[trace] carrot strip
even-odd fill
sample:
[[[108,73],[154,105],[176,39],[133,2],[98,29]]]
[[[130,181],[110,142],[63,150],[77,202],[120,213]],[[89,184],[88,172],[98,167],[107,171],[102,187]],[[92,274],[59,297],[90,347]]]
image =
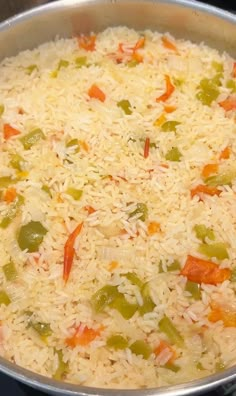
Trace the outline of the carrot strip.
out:
[[[147,158],[149,156],[150,144],[150,138],[147,137],[145,141],[144,150],[144,158]]]
[[[108,269],[108,271],[112,272],[110,271],[112,271],[119,266],[119,263],[117,261],[114,261],[110,262]]]
[[[4,124],[3,127],[3,132],[5,140],[7,140],[14,136],[19,135],[21,132],[18,130],[14,128],[9,124]]]
[[[209,177],[211,174],[217,173],[219,167],[218,164],[208,164],[204,166],[202,171],[201,175],[205,178]]]
[[[145,37],[141,37],[136,43],[133,49],[134,52],[141,48],[143,48],[145,44]]]
[[[161,354],[164,350],[166,350],[172,354],[172,355],[167,362],[168,363],[172,363],[176,360],[177,356],[177,355],[176,351],[172,348],[173,347],[166,342],[167,341],[161,340],[159,344],[154,350],[154,354],[157,356]]]
[[[66,282],[68,281],[72,266],[75,252],[74,245],[75,241],[77,237],[80,233],[83,226],[83,223],[80,223],[69,236],[64,247],[64,258],[63,277],[64,281]]]
[[[170,106],[166,105],[165,107],[164,105],[164,110],[166,113],[170,113],[174,112],[177,108],[174,106]]]
[[[12,187],[7,190],[6,191],[4,195],[4,198],[3,198],[6,203],[9,204],[14,201],[17,195],[16,189],[13,187]]]
[[[201,199],[201,194],[204,194],[212,196],[216,195],[218,196],[220,195],[222,191],[216,188],[217,187],[203,185],[199,185],[194,188],[190,190],[191,196],[192,199],[195,195],[198,195]]]
[[[88,212],[89,215],[94,213],[95,212],[97,211],[91,206],[88,205],[83,208]]]
[[[87,152],[89,151],[89,147],[87,143],[85,141],[81,140],[78,141],[78,142],[83,149]]]
[[[231,274],[230,270],[226,268],[222,269],[216,264],[210,261],[203,260],[189,255],[187,258],[185,265],[180,274],[187,277],[188,280],[194,282],[201,284],[202,283],[216,285],[219,283],[221,283],[230,278]]]
[[[220,160],[223,159],[229,159],[231,154],[231,149],[228,145],[225,149],[224,148],[220,154],[219,158]]]
[[[86,50],[87,51],[94,51],[95,49],[96,39],[96,35],[85,36],[81,35],[83,36],[78,37],[78,43],[79,47]]]
[[[159,97],[157,98],[156,99],[157,102],[162,101],[164,102],[169,99],[170,95],[171,96],[175,89],[174,85],[172,84],[169,76],[167,75],[165,75],[166,87],[166,92]]]
[[[150,222],[148,226],[148,235],[153,235],[159,232],[160,232],[160,225],[159,223],[154,221],[155,222]]]
[[[101,332],[103,328],[97,329],[95,330],[86,326],[83,329],[81,325],[76,329],[76,330],[75,334],[73,336],[66,339],[66,344],[71,347],[73,348],[79,345],[80,346],[85,346],[91,343],[96,337],[100,336]]]
[[[94,98],[100,100],[102,102],[104,102],[106,98],[106,96],[102,90],[95,84],[93,84],[90,88],[88,92],[88,96],[89,94],[90,98]]]
[[[219,102],[219,105],[226,111],[236,110],[236,97],[229,96],[227,99],[221,102]]]
[[[215,323],[221,320],[223,323],[225,327],[236,327],[236,313],[235,311],[225,310],[220,306],[214,303],[210,305],[212,309],[208,316],[208,320],[211,322]]]
[[[132,56],[132,59],[139,63],[142,63],[143,61],[143,56],[137,52],[134,52]]]
[[[161,38],[163,46],[168,49],[172,50],[176,52],[178,52],[177,48],[166,36],[162,36],[162,38]]]

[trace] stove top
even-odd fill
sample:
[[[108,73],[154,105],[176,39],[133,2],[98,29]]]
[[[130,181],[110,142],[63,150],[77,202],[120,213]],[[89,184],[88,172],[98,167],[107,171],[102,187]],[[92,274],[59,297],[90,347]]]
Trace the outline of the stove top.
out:
[[[20,383],[13,379],[8,377],[0,372],[0,396],[10,396],[8,395],[16,396],[46,396],[45,393],[31,388],[26,385]],[[236,396],[236,383],[234,384],[229,384],[223,387],[221,387],[213,391],[203,395],[204,396]],[[202,2],[214,5],[216,6],[236,13],[236,2],[229,0],[213,0],[203,1]],[[11,15],[0,15],[0,21],[3,17],[5,18]],[[54,0],[43,0],[41,3],[49,2]],[[11,4],[6,0],[5,0],[6,4]],[[8,11],[10,12],[10,8]]]

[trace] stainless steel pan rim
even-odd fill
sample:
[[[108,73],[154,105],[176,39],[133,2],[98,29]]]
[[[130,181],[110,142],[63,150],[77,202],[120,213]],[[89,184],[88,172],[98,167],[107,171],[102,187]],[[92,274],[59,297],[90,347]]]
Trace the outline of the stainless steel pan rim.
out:
[[[84,386],[71,384],[57,381],[32,372],[8,361],[0,357],[0,371],[5,374],[30,386],[55,395],[82,396],[98,395],[111,396],[156,396],[160,395],[171,396],[184,396],[203,393],[211,390],[228,382],[236,380],[236,368],[235,366],[216,374],[197,380],[192,381],[187,383],[168,387],[132,390],[122,389],[117,390],[111,389],[95,388]],[[75,7],[79,8],[86,5],[93,6],[93,4],[99,5],[106,4],[115,4],[124,2],[135,3],[144,3],[155,4],[156,0],[62,0],[41,6],[15,16],[5,21],[0,24],[0,34],[11,29],[13,27],[44,13],[50,14],[52,12]],[[160,3],[173,5],[177,5],[191,9],[193,11],[207,13],[236,25],[236,16],[226,11],[221,10],[215,7],[201,3],[197,3],[192,0],[158,0]]]

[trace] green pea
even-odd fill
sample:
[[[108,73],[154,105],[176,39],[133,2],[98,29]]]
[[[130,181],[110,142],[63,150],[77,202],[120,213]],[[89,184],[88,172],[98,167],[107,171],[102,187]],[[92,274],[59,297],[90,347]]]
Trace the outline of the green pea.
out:
[[[47,233],[47,229],[38,221],[30,221],[29,223],[21,227],[18,237],[18,243],[21,250],[28,250],[28,252],[34,252],[38,251],[39,247],[43,241],[44,237]]]

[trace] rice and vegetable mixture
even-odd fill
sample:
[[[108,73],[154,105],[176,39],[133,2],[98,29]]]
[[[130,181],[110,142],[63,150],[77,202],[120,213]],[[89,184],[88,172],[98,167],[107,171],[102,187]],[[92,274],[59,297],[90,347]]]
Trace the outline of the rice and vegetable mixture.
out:
[[[236,162],[235,120],[236,100],[236,63],[226,54],[221,55],[214,49],[148,31],[141,33],[122,27],[105,30],[99,34],[47,43],[32,51],[25,51],[13,58],[5,59],[0,66],[0,137],[1,141],[0,170],[0,234],[1,238],[0,289],[0,354],[8,360],[43,375],[78,384],[115,388],[143,388],[179,383],[208,375],[236,364]]]

